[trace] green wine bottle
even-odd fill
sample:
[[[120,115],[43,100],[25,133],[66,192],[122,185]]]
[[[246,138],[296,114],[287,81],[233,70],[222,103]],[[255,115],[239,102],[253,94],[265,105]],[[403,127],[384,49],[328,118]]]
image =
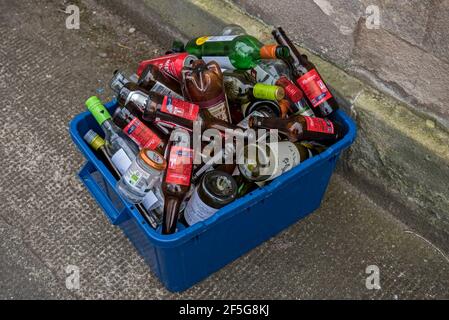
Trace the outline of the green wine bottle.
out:
[[[268,59],[287,58],[290,54],[289,50],[286,46],[276,45],[265,45],[255,38],[249,35],[233,35],[229,36],[210,36],[196,38],[188,42],[185,49],[189,53],[203,59],[207,63],[210,61],[215,61],[224,69],[238,69],[247,70],[255,67],[261,59]]]

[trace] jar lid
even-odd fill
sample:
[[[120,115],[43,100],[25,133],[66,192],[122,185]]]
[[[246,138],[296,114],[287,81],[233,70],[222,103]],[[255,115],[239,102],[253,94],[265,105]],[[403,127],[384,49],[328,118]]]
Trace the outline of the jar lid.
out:
[[[159,153],[153,150],[147,149],[142,149],[139,154],[140,158],[149,166],[159,171],[165,170],[167,166],[167,163],[164,157]]]

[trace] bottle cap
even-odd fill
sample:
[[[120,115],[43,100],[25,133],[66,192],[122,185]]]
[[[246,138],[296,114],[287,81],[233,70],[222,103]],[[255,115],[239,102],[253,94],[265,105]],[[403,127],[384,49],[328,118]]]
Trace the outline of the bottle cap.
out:
[[[84,140],[96,151],[105,145],[105,140],[94,131],[93,130],[89,130],[84,136]]]
[[[94,96],[91,96],[85,103],[87,108],[92,114],[98,123],[101,125],[106,121],[112,118],[111,117],[111,116],[98,97]]]
[[[274,44],[275,45],[265,45],[261,47],[260,51],[260,55],[261,59],[267,59],[286,58],[290,56],[290,51],[288,47]]]
[[[205,173],[201,181],[200,186],[203,190],[206,195],[220,208],[226,205],[236,199],[238,186],[234,178],[229,174],[225,172],[217,171],[210,171]]]
[[[285,92],[283,88],[278,86],[273,85],[269,85],[261,83],[258,83],[254,85],[253,92],[254,97],[258,99],[265,100],[271,100],[278,101],[282,100],[285,96]]]
[[[165,170],[167,166],[167,163],[164,157],[159,153],[155,151],[148,149],[142,149],[139,154],[140,158],[149,166],[156,170],[161,171]]]

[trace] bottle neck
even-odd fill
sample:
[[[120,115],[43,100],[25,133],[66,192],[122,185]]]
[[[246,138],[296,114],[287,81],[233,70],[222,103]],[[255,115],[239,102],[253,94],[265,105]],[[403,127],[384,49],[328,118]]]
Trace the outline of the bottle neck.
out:
[[[165,196],[164,211],[164,218],[162,230],[162,234],[166,235],[175,233],[176,232],[176,228],[178,217],[180,206],[182,201],[175,197],[169,196]]]

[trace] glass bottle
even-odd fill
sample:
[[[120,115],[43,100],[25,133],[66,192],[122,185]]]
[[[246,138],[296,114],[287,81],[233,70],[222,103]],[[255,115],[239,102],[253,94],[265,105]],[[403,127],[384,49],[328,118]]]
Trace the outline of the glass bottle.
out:
[[[281,76],[276,83],[276,85],[281,86],[285,91],[288,100],[291,102],[290,107],[291,113],[294,115],[300,115],[312,117],[316,117],[314,113],[308,104],[307,100],[305,98],[303,93],[291,80],[284,76]]]
[[[266,129],[277,129],[279,133],[283,134],[288,137],[289,140],[293,142],[307,140],[317,141],[323,143],[333,143],[342,138],[344,134],[343,129],[338,123],[327,119],[307,117],[299,115],[295,116],[292,116],[286,119],[259,117],[251,117],[249,121],[249,127],[255,129],[261,128]]]
[[[271,85],[275,85],[277,80],[279,80],[279,78],[284,76],[291,79],[291,73],[289,68],[287,64],[283,60],[277,59],[273,59],[271,60],[262,60],[253,68],[247,71],[255,82],[263,83]]]
[[[187,131],[178,129],[173,131],[171,136],[167,153],[168,165],[163,178],[163,182],[161,187],[164,197],[164,209],[162,229],[162,234],[166,235],[175,233],[181,204],[191,188],[191,178],[193,166],[193,152],[190,134]]]
[[[282,87],[275,85],[269,85],[261,83],[254,83],[246,72],[232,72],[224,72],[224,83],[228,100],[234,103],[246,103],[254,99],[265,100],[279,101],[283,99],[285,95],[284,89]]]
[[[277,45],[264,45],[257,39],[249,35],[233,35],[229,36],[206,36],[193,39],[186,44],[186,51],[195,56],[202,59],[207,62],[215,61],[224,69],[239,69],[246,70],[255,67],[261,59],[268,59],[285,58],[289,56],[289,50],[285,46]]]
[[[237,185],[234,179],[230,174],[220,171],[211,171],[204,174],[200,182],[187,205],[186,209],[184,211],[184,217],[186,222],[190,226],[207,219],[214,215],[217,211],[235,200],[237,196]]]
[[[207,109],[214,117],[225,121],[231,123],[231,119],[223,81],[223,75],[221,70],[217,63],[213,62],[206,63],[202,60],[196,60],[189,67],[185,67],[182,72],[182,91],[187,100],[199,105],[201,109]]]
[[[143,88],[147,91],[154,92],[167,96],[171,96],[184,101],[181,88],[178,82],[169,77],[165,76],[156,66],[149,64],[144,70],[141,75],[137,83],[139,87]]]
[[[310,102],[316,114],[321,117],[329,117],[338,109],[338,105],[327,86],[318,72],[315,65],[310,62],[305,56],[301,55],[296,47],[287,36],[281,27],[275,29],[272,33],[278,44],[288,47],[290,50],[290,57],[284,57],[285,61],[289,64],[296,82],[305,94]]]
[[[160,153],[149,149],[142,149],[139,154],[125,173],[117,184],[117,189],[120,194],[131,203],[138,204],[142,202],[145,197],[151,190],[160,178],[167,165],[166,161]]]
[[[101,127],[105,134],[105,140],[106,142],[105,147],[114,165],[122,175],[124,174],[135,158],[139,151],[139,147],[116,125],[114,123],[111,116],[98,97],[94,96],[86,100],[86,106]]]
[[[299,143],[293,143],[289,141],[282,141],[282,142],[262,144],[257,144],[247,145],[242,153],[239,163],[239,170],[242,176],[247,180],[254,183],[267,182],[273,180],[301,163],[314,155],[310,151]]]

